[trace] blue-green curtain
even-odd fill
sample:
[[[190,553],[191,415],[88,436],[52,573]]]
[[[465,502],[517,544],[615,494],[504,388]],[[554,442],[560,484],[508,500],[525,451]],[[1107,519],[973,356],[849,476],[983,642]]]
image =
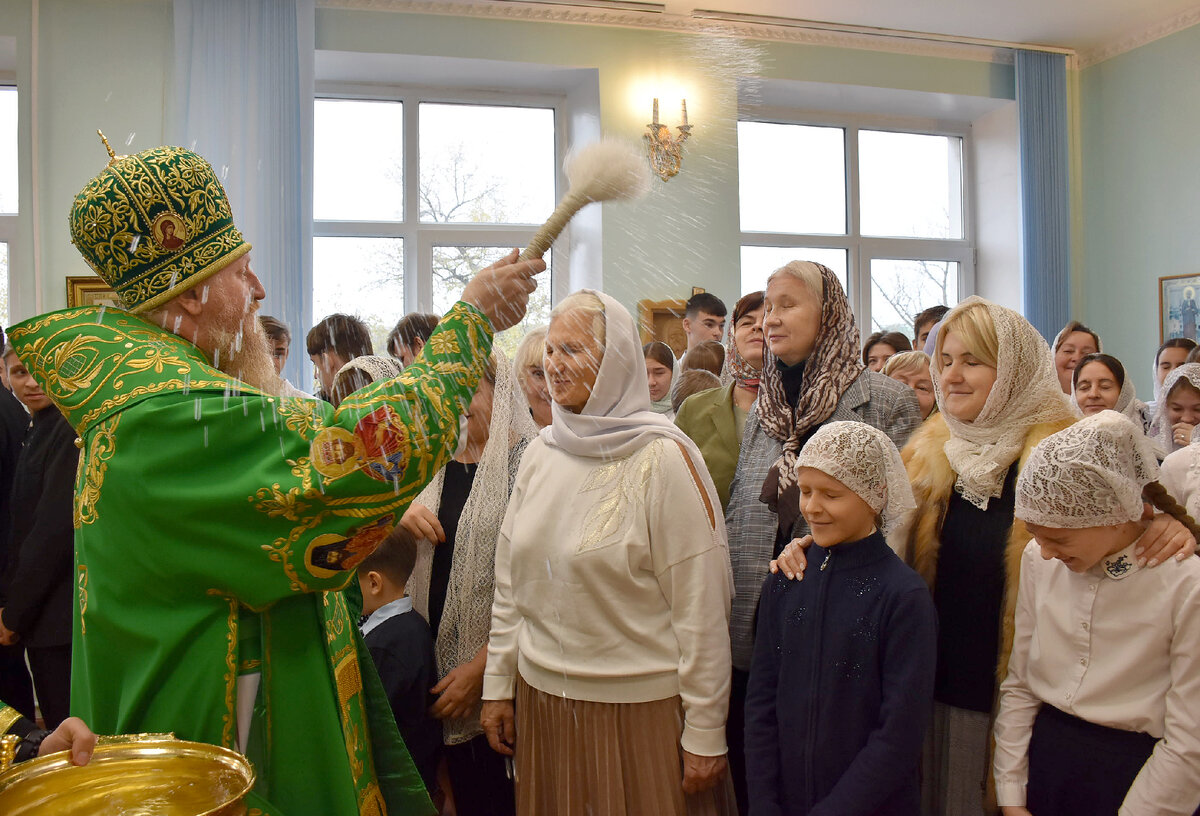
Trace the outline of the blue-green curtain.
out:
[[[1069,205],[1066,59],[1064,55],[1018,49],[1015,57],[1021,179],[1023,305],[1025,316],[1048,339],[1052,339],[1072,316],[1070,300],[1070,212]]]

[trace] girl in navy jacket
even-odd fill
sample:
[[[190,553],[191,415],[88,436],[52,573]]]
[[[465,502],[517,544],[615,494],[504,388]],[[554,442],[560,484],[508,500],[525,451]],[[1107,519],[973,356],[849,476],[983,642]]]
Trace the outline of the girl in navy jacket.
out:
[[[767,578],[759,606],[756,641],[746,704],[745,738],[750,811],[753,816],[919,814],[918,764],[924,734],[931,715],[936,649],[936,614],[927,585],[888,547],[882,531],[901,522],[915,504],[898,450],[881,431],[859,422],[833,422],[819,429],[800,452],[792,477],[798,480],[801,510],[813,533],[808,570],[800,582],[779,573]]]

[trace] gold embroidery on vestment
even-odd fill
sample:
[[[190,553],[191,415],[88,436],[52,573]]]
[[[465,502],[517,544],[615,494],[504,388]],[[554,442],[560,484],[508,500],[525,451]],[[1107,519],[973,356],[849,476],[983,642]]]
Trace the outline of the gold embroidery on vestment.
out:
[[[121,415],[117,414],[95,428],[86,452],[80,459],[75,500],[74,526],[77,530],[84,525],[94,523],[98,516],[96,508],[109,462],[115,452],[115,434]]]
[[[6,707],[0,711],[0,735],[7,734],[14,724],[18,722],[22,717],[19,711],[11,707]]]
[[[222,718],[222,747],[235,749],[236,717],[237,652],[238,640],[238,605],[236,600],[215,589],[208,589],[207,595],[224,598],[229,603],[229,614],[227,620],[227,646],[225,682],[225,704],[226,710]]]
[[[88,578],[86,565],[80,565],[78,568],[78,591],[81,634],[86,634],[86,623],[85,614],[87,609],[88,599]]]

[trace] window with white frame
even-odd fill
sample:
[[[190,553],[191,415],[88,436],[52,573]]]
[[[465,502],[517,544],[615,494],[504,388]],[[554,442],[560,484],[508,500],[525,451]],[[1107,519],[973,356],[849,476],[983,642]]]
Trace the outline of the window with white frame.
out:
[[[11,247],[15,236],[18,206],[18,95],[16,87],[11,85],[0,85],[0,326],[7,326],[10,318],[9,296]]]
[[[762,289],[770,272],[794,259],[822,262],[840,276],[863,332],[898,331],[911,337],[913,315],[936,304],[953,305],[973,288],[974,252],[965,197],[964,132],[899,130],[851,120],[790,122],[746,119],[738,123],[742,292]]]
[[[443,313],[453,304],[471,275],[516,247],[524,246],[555,205],[559,162],[555,99],[524,98],[495,101],[424,94],[414,91],[383,98],[327,94],[315,100],[313,296],[314,322],[335,311],[357,314],[371,327],[377,353],[385,354],[384,338],[402,314],[414,311]],[[551,274],[541,275],[524,322],[497,337],[497,345],[511,354],[526,328],[547,322],[551,303]]]

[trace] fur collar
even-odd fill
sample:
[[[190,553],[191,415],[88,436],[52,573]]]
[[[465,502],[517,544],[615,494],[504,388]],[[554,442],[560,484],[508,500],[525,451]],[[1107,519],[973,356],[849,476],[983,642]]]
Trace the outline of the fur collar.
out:
[[[936,581],[938,551],[940,547],[940,533],[957,476],[950,466],[942,447],[951,435],[941,413],[935,413],[918,429],[902,452],[918,507],[907,525],[894,535],[893,546],[932,589]],[[1016,599],[1022,553],[1031,537],[1022,521],[1014,519],[1008,538],[1005,555],[1006,573],[1005,603],[1002,612],[1001,643],[997,666],[998,683],[1005,677],[1013,640]],[[1035,425],[1029,429],[1019,460],[1019,468],[1024,466],[1032,449],[1046,437],[1072,424],[1074,419]]]

